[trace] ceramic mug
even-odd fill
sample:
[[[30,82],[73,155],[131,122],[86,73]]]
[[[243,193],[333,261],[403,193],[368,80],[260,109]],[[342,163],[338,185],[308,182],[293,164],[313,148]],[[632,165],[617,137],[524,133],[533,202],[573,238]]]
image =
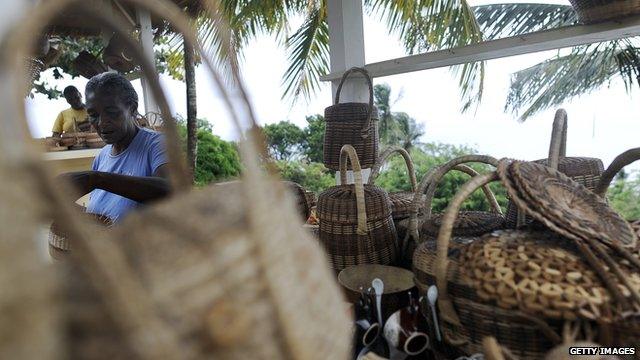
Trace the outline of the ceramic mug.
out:
[[[420,354],[429,348],[430,342],[429,337],[425,331],[425,327],[421,319],[421,314],[419,308],[414,299],[411,299],[409,306],[401,309],[392,314],[386,322],[384,329],[384,336],[389,344],[394,347],[399,351],[409,355],[416,355]]]

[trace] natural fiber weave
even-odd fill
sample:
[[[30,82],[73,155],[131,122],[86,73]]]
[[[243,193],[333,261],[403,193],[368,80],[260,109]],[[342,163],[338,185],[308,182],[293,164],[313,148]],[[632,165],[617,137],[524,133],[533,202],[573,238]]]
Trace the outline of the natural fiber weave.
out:
[[[391,264],[396,260],[397,250],[397,236],[392,217],[389,197],[384,190],[376,186],[367,184],[363,185],[358,160],[354,149],[349,145],[345,145],[342,150],[341,173],[343,184],[346,183],[346,169],[347,153],[353,165],[356,184],[334,186],[319,195],[317,210],[317,215],[320,222],[320,240],[329,256],[332,267],[335,271],[339,271],[349,266],[368,263],[387,265]]]
[[[57,250],[69,252],[71,249],[70,240],[67,233],[66,234],[55,222],[51,224],[49,233],[48,240],[49,245]],[[86,217],[88,221],[91,221],[100,226],[107,228],[113,225],[113,221],[107,217],[103,215],[95,214],[91,214],[87,213],[85,217]]]
[[[296,207],[299,214],[303,222],[306,222],[310,215],[311,207],[308,203],[307,196],[306,192],[303,187],[298,184],[294,182],[288,181],[284,181],[287,188],[293,193],[296,203]]]
[[[398,147],[390,147],[383,152],[378,159],[371,172],[368,183],[373,185],[382,167],[386,163],[390,157],[396,153],[400,154],[403,158],[407,168],[407,172],[411,186],[412,192],[402,191],[389,193],[389,197],[391,202],[392,214],[394,221],[398,221],[410,217],[412,209],[412,204],[415,196],[415,192],[417,188],[417,184],[413,162],[409,154],[405,149]],[[417,212],[422,213],[422,208],[419,208]]]
[[[442,225],[437,240],[437,258],[435,264],[436,281],[440,295],[438,303],[441,316],[441,327],[448,343],[459,346],[468,355],[482,350],[482,338],[489,335],[493,336],[503,345],[515,354],[523,359],[540,359],[556,343],[560,341],[557,331],[560,324],[546,323],[518,311],[502,309],[479,300],[474,291],[469,291],[453,293],[454,287],[450,293],[448,283],[455,282],[460,288],[469,287],[470,283],[462,277],[457,279],[449,277],[451,262],[448,258],[448,253],[454,221],[457,216],[459,208],[467,197],[477,189],[486,184],[497,179],[497,174],[492,173],[475,177],[463,186],[452,200],[445,213]]]
[[[368,168],[372,167],[376,162],[378,154],[379,138],[377,123],[378,115],[377,109],[373,105],[373,85],[367,71],[361,68],[352,68],[345,72],[336,92],[334,105],[327,107],[324,114],[326,124],[323,151],[323,162],[326,167],[332,170],[339,170],[341,149],[346,144],[353,146],[360,160],[361,166]],[[359,72],[363,74],[369,86],[369,103],[338,103],[342,86],[349,75],[354,72]]]
[[[582,23],[589,24],[610,20],[614,20],[625,17],[635,15],[640,13],[640,1],[632,0],[570,0],[571,5],[577,13],[579,18]]]
[[[36,359],[72,357],[82,352],[84,358],[171,359],[224,358],[241,359],[343,359],[347,357],[349,332],[339,290],[326,266],[322,251],[304,232],[297,222],[292,200],[282,185],[270,186],[274,180],[261,172],[256,142],[249,133],[249,141],[238,144],[244,159],[243,180],[237,191],[213,187],[191,191],[181,155],[175,123],[169,121],[166,127],[170,173],[175,196],[130,215],[122,225],[108,234],[96,233],[71,210],[64,184],[57,186],[28,143],[22,91],[27,82],[18,79],[31,34],[39,34],[46,23],[68,5],[86,12],[88,20],[120,33],[126,27],[119,18],[108,18],[109,14],[88,12],[86,2],[78,0],[49,0],[29,10],[27,18],[16,22],[21,26],[2,42],[12,51],[2,51],[0,65],[3,116],[0,134],[10,151],[0,151],[0,176],[11,173],[16,185],[3,187],[0,216],[10,238],[0,244],[0,253],[12,255],[11,269],[1,276],[4,291],[0,294],[3,325],[2,357]],[[81,311],[59,317],[62,326],[55,333],[49,325],[59,309],[48,295],[50,281],[33,251],[23,256],[33,244],[34,230],[45,216],[51,216],[75,241],[71,265],[77,265],[80,271],[71,271],[65,285],[78,284],[60,297],[69,305],[85,304]],[[216,84],[224,83],[197,42],[191,22],[175,4],[159,0],[129,0],[134,6],[147,9],[168,21],[199,51]],[[220,92],[238,131],[257,124],[238,73],[231,72],[242,101],[233,104],[223,86]],[[152,64],[131,41],[132,48],[163,114],[171,114]],[[241,122],[240,113],[249,119]],[[17,207],[16,196],[23,204]]]
[[[600,181],[604,168],[602,161],[596,158],[582,157],[566,157],[566,149],[568,121],[565,109],[558,109],[556,112],[553,125],[548,158],[534,161],[536,163],[554,168],[590,190],[595,190]],[[508,228],[515,228],[517,225],[518,211],[517,205],[510,201],[507,207],[506,222]],[[533,219],[529,217],[523,218],[524,224],[529,224]]]

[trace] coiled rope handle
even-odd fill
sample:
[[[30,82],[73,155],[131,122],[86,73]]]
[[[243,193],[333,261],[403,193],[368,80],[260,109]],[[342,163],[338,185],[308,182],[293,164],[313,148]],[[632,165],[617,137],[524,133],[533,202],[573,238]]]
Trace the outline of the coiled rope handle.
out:
[[[349,75],[355,72],[359,72],[364,76],[366,80],[368,85],[369,95],[369,99],[367,121],[365,125],[361,131],[361,136],[366,139],[370,135],[369,131],[371,127],[373,108],[374,95],[373,94],[373,86],[371,78],[368,72],[363,68],[356,67],[352,67],[344,73],[336,91],[336,93],[334,101],[334,105],[338,105],[342,88],[343,85]]]
[[[495,171],[490,173],[480,175],[473,178],[463,185],[451,201],[444,213],[441,226],[437,238],[437,243],[435,269],[436,284],[438,288],[438,292],[440,296],[438,300],[438,307],[440,311],[441,321],[445,321],[456,326],[463,326],[460,321],[451,298],[448,293],[447,271],[450,262],[448,258],[448,254],[449,246],[454,225],[461,206],[468,197],[479,188],[499,179],[497,172]],[[517,312],[513,312],[513,317],[527,320],[535,324],[548,339],[555,343],[561,342],[560,336],[541,320],[523,313]],[[451,339],[445,334],[445,340],[453,344],[459,344],[461,343]]]
[[[82,0],[51,0],[34,8],[7,40],[5,49],[12,49],[2,53],[2,64],[9,65],[12,70],[5,73],[5,89],[14,89],[13,103],[5,109],[8,121],[0,123],[0,133],[6,141],[5,145],[9,150],[4,152],[4,156],[13,163],[28,169],[39,182],[43,196],[56,211],[51,214],[60,227],[77,241],[76,246],[79,264],[83,267],[106,301],[110,311],[123,329],[130,334],[130,339],[141,357],[150,359],[161,358],[175,359],[191,357],[194,349],[178,342],[174,331],[160,319],[143,286],[134,278],[122,252],[107,241],[89,241],[104,235],[94,234],[91,227],[79,219],[59,188],[53,185],[53,179],[38,160],[37,152],[22,140],[28,136],[21,94],[28,88],[28,82],[20,76],[24,74],[21,58],[30,53],[31,35],[40,33],[55,15],[72,5],[86,12],[86,17],[122,35],[124,40],[142,66],[145,77],[150,81],[154,98],[158,99],[162,114],[171,114],[152,64],[147,60],[134,42],[120,29],[126,29],[127,25],[119,19],[109,18],[105,13],[93,12]],[[133,4],[147,9],[154,14],[167,20],[199,51],[204,54],[189,20],[176,5],[165,0],[126,0]],[[185,181],[186,177],[178,146],[176,125],[172,122],[167,122],[166,134],[174,187],[179,190],[187,187]],[[234,107],[219,75],[214,69],[212,60],[203,55],[204,62],[210,70],[237,127],[241,128],[237,111]],[[250,166],[245,173],[246,178],[258,177],[257,160],[249,157]],[[238,82],[247,112],[252,123],[255,124],[252,108],[249,104],[242,83]],[[244,154],[251,153],[255,144],[241,144]]]
[[[357,235],[365,235],[368,233],[367,224],[366,206],[361,168],[357,154],[353,146],[346,144],[341,149],[339,166],[340,164],[340,170],[341,184],[347,184],[347,165],[350,160],[353,170],[355,191],[356,195],[357,217]]]
[[[423,178],[417,190],[412,204],[409,228],[407,232],[407,239],[403,242],[407,244],[409,235],[418,243],[420,242],[419,229],[420,224],[418,220],[420,205],[424,203],[423,223],[431,216],[431,202],[435,195],[437,184],[444,175],[449,171],[454,169],[476,176],[477,172],[473,171],[469,172],[466,166],[457,167],[466,163],[476,162],[490,164],[488,165],[497,166],[498,160],[492,157],[484,155],[468,155],[453,159],[446,163],[437,167],[431,169]],[[494,211],[502,215],[502,211],[493,193],[488,186],[483,186],[483,191]],[[426,196],[423,201],[422,194],[426,192]]]
[[[616,157],[602,175],[599,183],[595,191],[596,194],[602,197],[605,197],[607,191],[612,181],[616,174],[620,172],[624,167],[640,159],[640,148],[635,148],[626,151]]]
[[[372,169],[369,177],[368,184],[373,185],[382,167],[392,155],[396,153],[400,154],[403,158],[405,162],[407,169],[408,174],[411,185],[412,192],[415,192],[417,188],[417,182],[416,178],[414,165],[409,153],[404,149],[400,147],[390,147],[383,152],[379,157],[377,161],[374,165]]]

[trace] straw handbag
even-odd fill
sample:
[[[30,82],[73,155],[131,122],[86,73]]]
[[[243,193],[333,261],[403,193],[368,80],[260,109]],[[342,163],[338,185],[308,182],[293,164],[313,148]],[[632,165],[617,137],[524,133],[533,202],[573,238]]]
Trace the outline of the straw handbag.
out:
[[[182,157],[175,122],[169,122],[166,127],[170,174],[175,196],[149,205],[143,210],[132,214],[109,232],[97,232],[70,207],[64,187],[54,182],[27,139],[22,91],[26,86],[18,60],[28,53],[30,35],[40,33],[49,20],[69,5],[69,1],[50,0],[33,8],[6,41],[9,51],[3,52],[0,70],[5,81],[0,88],[3,113],[3,128],[0,133],[6,146],[15,150],[0,152],[0,177],[3,183],[0,218],[6,232],[0,247],[3,269],[1,279],[4,291],[0,294],[3,328],[0,354],[3,358],[180,359],[346,359],[349,353],[349,323],[338,287],[326,265],[326,259],[321,249],[299,226],[292,198],[281,183],[261,171],[258,154],[264,152],[253,138],[239,144],[244,163],[243,180],[236,188],[213,186],[202,189],[191,189],[187,168]],[[32,250],[35,230],[45,217],[51,217],[74,241],[73,255],[68,262],[44,267]],[[189,20],[174,3],[163,0],[131,0],[135,4],[170,22],[200,53],[204,54]],[[257,124],[246,109],[251,107],[238,74],[233,72],[234,81],[242,97],[240,103],[231,102],[225,87],[219,88],[238,131]],[[164,115],[171,113],[152,65],[133,42],[129,41]],[[86,11],[86,18],[121,34],[126,27],[118,17],[111,18],[108,13],[87,11],[84,2],[75,2],[77,9]],[[218,84],[224,84],[211,59],[203,55],[203,61]],[[57,284],[53,275],[65,276],[64,284]]]
[[[375,164],[378,154],[379,138],[377,125],[378,113],[376,108],[373,104],[373,87],[371,79],[366,70],[354,67],[345,72],[336,92],[334,105],[327,107],[324,115],[326,123],[323,152],[323,162],[326,167],[332,170],[339,170],[341,149],[346,144],[353,146],[360,160],[360,164],[365,168],[370,168]],[[342,87],[348,76],[355,72],[361,72],[367,81],[369,88],[369,103],[339,103]]]
[[[583,185],[590,190],[594,190],[600,181],[601,176],[604,170],[604,165],[600,159],[585,157],[566,157],[567,128],[568,122],[566,110],[562,109],[558,109],[555,114],[549,150],[549,155],[548,159],[542,159],[534,161],[558,170],[568,176],[575,181]],[[506,220],[508,228],[515,228],[518,224],[518,215],[517,206],[510,200],[507,209]],[[532,218],[521,215],[520,225],[531,222]]]
[[[389,193],[389,197],[391,202],[392,216],[395,222],[409,217],[411,213],[411,206],[417,186],[417,184],[414,167],[413,163],[409,154],[405,149],[398,147],[390,147],[381,154],[373,168],[369,177],[368,184],[373,185],[382,167],[388,160],[390,156],[396,153],[400,154],[403,158],[407,168],[407,172],[411,186],[412,192],[402,191]]]
[[[640,13],[640,2],[636,0],[570,0],[571,5],[578,15],[578,17],[582,23],[589,24],[610,20],[615,20]]]
[[[451,261],[456,261],[458,249],[462,246],[472,242],[482,235],[504,227],[504,218],[500,207],[493,193],[488,186],[483,186],[482,189],[492,210],[491,212],[481,211],[463,211],[459,212],[454,225],[452,250],[449,254]],[[413,242],[407,252],[407,256],[411,256],[412,262],[412,269],[415,275],[415,280],[419,287],[425,290],[430,285],[435,284],[434,266],[436,255],[436,246],[435,241],[442,222],[442,214],[426,215],[422,218],[417,247]],[[425,207],[425,214],[430,214],[436,187],[448,171],[455,170],[461,171],[475,177],[479,175],[476,171],[454,159],[454,160],[437,168],[429,174],[431,181],[429,185]],[[485,157],[486,163],[496,163],[495,159]]]
[[[397,236],[391,213],[391,206],[388,194],[382,189],[374,185],[363,184],[360,164],[354,148],[346,144],[341,151],[340,168],[341,181],[342,185],[332,187],[319,195],[317,207],[317,214],[320,224],[319,233],[320,241],[329,255],[332,268],[337,272],[349,266],[363,264],[374,264],[389,265],[395,262],[397,254]],[[346,184],[347,161],[351,161],[354,171],[355,184]]]

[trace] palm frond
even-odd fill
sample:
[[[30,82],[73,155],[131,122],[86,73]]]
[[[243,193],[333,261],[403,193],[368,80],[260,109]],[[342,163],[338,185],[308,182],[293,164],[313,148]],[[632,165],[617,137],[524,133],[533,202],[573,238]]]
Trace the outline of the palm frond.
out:
[[[285,87],[283,98],[288,96],[295,100],[301,93],[307,100],[319,87],[319,77],[328,72],[329,45],[329,39],[328,26],[326,22],[326,5],[322,4],[320,6],[309,9],[308,15],[302,26],[285,42],[289,53],[288,58],[290,64],[286,71],[283,79],[283,83]]]
[[[475,6],[472,8],[478,23],[482,29],[484,37],[488,40],[504,37],[520,35],[532,32],[555,28],[566,26],[574,25],[578,22],[577,15],[570,5],[543,4],[535,3],[508,3],[506,4],[494,4]]]
[[[615,77],[620,75],[620,63],[624,64],[627,69],[627,75],[624,79],[628,90],[638,73],[635,52],[631,57],[632,43],[628,40],[619,40],[572,48],[570,55],[558,56],[523,70],[519,71],[512,75],[510,88],[505,109],[516,113],[524,107],[529,106],[522,113],[520,119],[524,121],[533,114],[544,109],[558,105],[576,96],[591,92],[612,81]]]

